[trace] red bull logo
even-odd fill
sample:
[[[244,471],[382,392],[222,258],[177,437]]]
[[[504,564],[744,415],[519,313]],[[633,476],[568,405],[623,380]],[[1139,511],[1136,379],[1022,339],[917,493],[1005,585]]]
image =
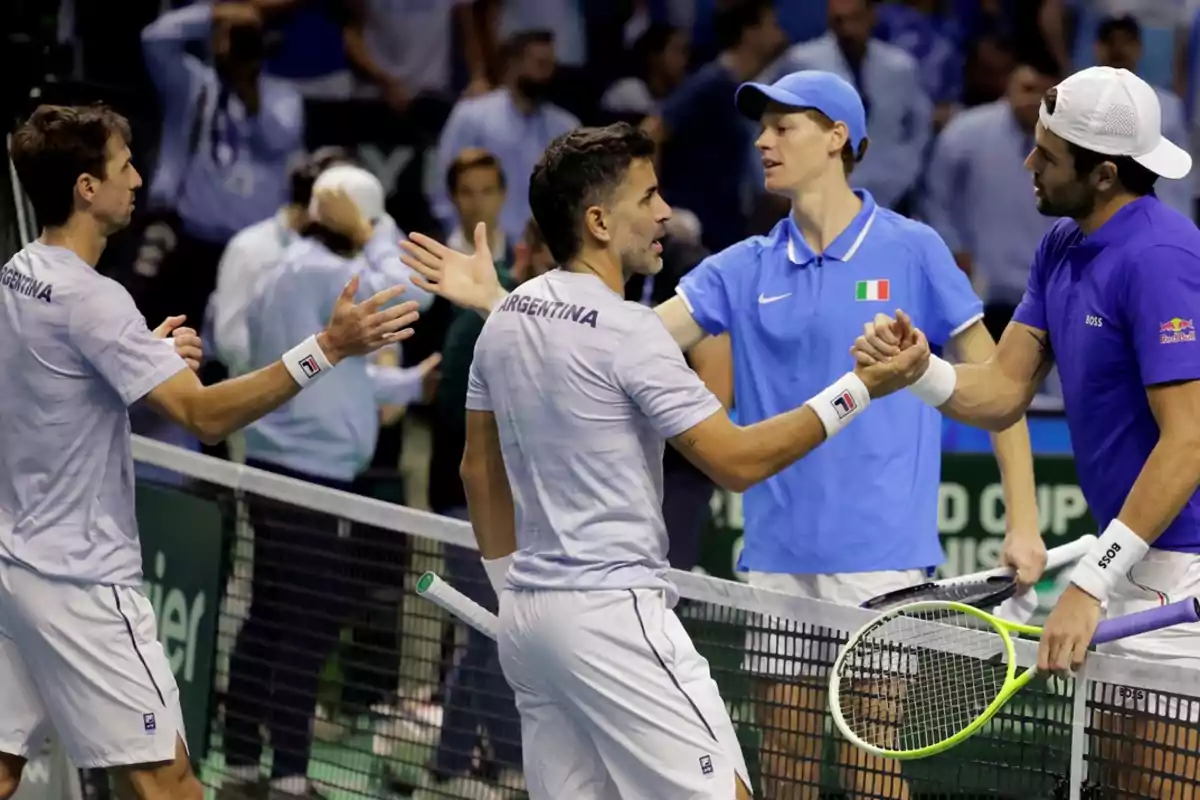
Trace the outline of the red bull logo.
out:
[[[1182,318],[1176,317],[1160,324],[1160,343],[1164,344],[1196,341],[1196,329],[1192,318]]]

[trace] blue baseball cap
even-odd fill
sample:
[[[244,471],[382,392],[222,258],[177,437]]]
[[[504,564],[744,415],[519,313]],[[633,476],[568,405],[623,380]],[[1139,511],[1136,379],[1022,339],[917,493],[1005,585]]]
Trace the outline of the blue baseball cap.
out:
[[[770,85],[750,82],[742,84],[735,93],[735,105],[742,115],[755,121],[759,121],[768,103],[772,101],[791,108],[817,110],[835,122],[842,122],[847,126],[852,146],[856,151],[867,135],[866,116],[861,98],[856,90],[849,82],[830,72],[815,70],[791,72]]]

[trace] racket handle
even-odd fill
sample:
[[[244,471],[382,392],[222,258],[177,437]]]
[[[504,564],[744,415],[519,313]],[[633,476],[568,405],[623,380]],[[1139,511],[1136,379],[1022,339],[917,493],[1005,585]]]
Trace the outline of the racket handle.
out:
[[[1071,542],[1048,550],[1046,567],[1047,571],[1060,568],[1077,561],[1087,553],[1097,538],[1094,534],[1086,534]],[[943,580],[937,582],[944,585],[952,585],[979,582],[996,577],[1009,577],[1014,575],[1016,571],[1009,567],[997,567],[991,569]]]
[[[1067,544],[1048,550],[1046,569],[1056,569],[1076,562],[1086,554],[1097,540],[1095,534],[1086,534]]]
[[[1200,600],[1193,597],[1167,605],[1104,621],[1098,625],[1092,644],[1101,644],[1181,624],[1200,622]]]
[[[495,615],[454,588],[433,572],[425,572],[417,582],[417,594],[433,602],[456,616],[480,632],[492,639],[496,639],[498,627],[498,619]]]

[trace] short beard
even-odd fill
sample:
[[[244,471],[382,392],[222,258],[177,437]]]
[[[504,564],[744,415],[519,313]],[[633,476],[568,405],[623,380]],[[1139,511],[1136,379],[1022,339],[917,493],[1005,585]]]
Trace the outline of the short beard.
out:
[[[1078,219],[1088,216],[1095,208],[1097,199],[1096,193],[1084,183],[1080,181],[1061,188],[1056,197],[1051,198],[1044,193],[1037,201],[1037,209],[1042,215],[1052,217],[1063,217]]]

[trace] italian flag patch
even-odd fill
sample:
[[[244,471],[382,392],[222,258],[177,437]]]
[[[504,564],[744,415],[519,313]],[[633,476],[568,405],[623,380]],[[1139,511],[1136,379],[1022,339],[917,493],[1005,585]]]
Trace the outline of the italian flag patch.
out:
[[[886,301],[890,299],[890,282],[886,279],[857,281],[856,285],[855,298],[858,301]]]

